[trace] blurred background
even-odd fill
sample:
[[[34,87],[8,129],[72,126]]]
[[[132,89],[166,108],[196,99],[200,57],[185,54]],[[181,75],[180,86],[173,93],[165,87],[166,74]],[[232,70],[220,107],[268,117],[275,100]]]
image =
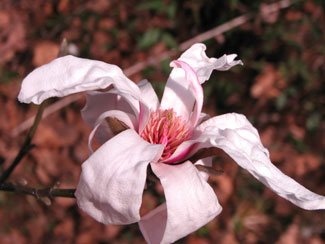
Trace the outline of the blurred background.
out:
[[[149,1],[85,0],[0,0],[0,170],[7,168],[22,144],[26,133],[26,121],[37,112],[37,106],[21,104],[16,99],[22,79],[35,68],[50,61],[56,57],[62,39],[67,38],[70,53],[81,57],[105,61],[129,70],[130,78],[136,82],[146,78],[153,84],[157,91],[161,95],[170,71],[169,62],[180,55],[180,50],[184,42],[242,15],[242,24],[233,28],[226,25],[229,30],[204,41],[209,57],[219,57],[225,54],[236,53],[245,64],[225,72],[214,72],[209,81],[204,84],[205,96],[205,111],[212,116],[231,112],[244,113],[259,131],[263,143],[270,151],[272,162],[285,173],[316,193],[325,195],[324,124],[324,62],[325,52],[324,29],[324,0],[298,1],[282,1],[250,0],[215,1],[211,0],[153,0]],[[225,172],[220,176],[210,177],[210,181],[223,207],[223,212],[208,224],[177,243],[221,244],[244,243],[308,243],[316,244],[325,243],[325,211],[305,211],[284,200],[265,187],[221,152],[214,160],[214,167]],[[79,210],[74,199],[57,198],[48,206],[49,202],[38,200],[30,196],[0,192],[0,243],[145,243],[137,225],[117,226],[99,224]],[[27,181],[29,187],[46,187],[75,188],[80,174],[80,165],[88,156],[87,140],[90,129],[81,121],[80,110],[86,101],[84,96],[69,100],[55,109],[42,120],[33,142],[36,146],[23,160],[8,180],[14,183]],[[145,190],[141,215],[145,214],[163,201],[160,186]],[[160,56],[171,50],[174,56],[164,59]],[[53,99],[51,106],[63,100]],[[134,69],[136,64],[142,64],[141,69]]]

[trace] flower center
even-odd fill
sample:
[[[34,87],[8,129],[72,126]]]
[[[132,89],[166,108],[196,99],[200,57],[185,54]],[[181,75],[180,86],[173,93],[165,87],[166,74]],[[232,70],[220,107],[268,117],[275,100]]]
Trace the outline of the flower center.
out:
[[[190,139],[190,130],[186,123],[181,116],[177,116],[173,109],[169,109],[167,110],[158,110],[154,112],[151,112],[149,121],[140,136],[145,140],[153,144],[161,144],[165,145],[163,153],[160,159],[163,160],[168,159],[175,151],[180,144],[184,141]]]

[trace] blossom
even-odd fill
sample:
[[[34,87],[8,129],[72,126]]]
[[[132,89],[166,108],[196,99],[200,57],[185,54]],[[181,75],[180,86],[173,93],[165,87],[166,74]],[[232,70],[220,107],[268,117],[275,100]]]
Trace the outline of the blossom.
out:
[[[211,166],[211,157],[192,162],[188,159],[201,149],[218,147],[225,151],[235,162],[276,193],[299,207],[306,209],[325,209],[325,197],[312,192],[284,174],[271,163],[268,150],[262,145],[258,132],[244,115],[232,113],[210,118],[201,112],[203,104],[203,92],[202,85],[210,76],[213,70],[227,70],[238,64],[242,64],[240,60],[235,60],[236,54],[225,55],[218,59],[206,57],[204,44],[195,44],[182,54],[180,58],[171,62],[173,69],[168,79],[162,99],[160,103],[150,83],[145,80],[135,84],[125,76],[119,67],[101,62],[69,56],[62,57],[36,69],[24,79],[18,99],[26,103],[32,102],[38,104],[47,98],[55,96],[59,97],[78,92],[105,88],[113,84],[113,89],[102,92],[95,91],[87,93],[87,102],[82,111],[82,117],[93,129],[89,138],[89,146],[91,150],[91,142],[94,136],[102,144],[82,165],[82,171],[75,195],[80,208],[98,221],[105,224],[127,224],[139,222],[140,229],[148,243],[171,243],[196,230],[210,221],[220,213],[222,209],[214,192],[207,182],[208,174],[197,170],[197,165]],[[144,216],[139,214],[145,182],[149,165],[163,186],[166,202]]]

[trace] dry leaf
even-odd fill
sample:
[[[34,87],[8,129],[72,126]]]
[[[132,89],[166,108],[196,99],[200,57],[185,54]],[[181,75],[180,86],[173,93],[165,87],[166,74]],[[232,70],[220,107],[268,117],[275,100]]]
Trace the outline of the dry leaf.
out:
[[[70,218],[65,218],[64,220],[57,225],[55,226],[54,231],[53,231],[55,235],[60,237],[60,240],[63,239],[65,240],[65,243],[70,243],[72,240],[74,236],[74,223],[72,219]]]
[[[155,208],[157,206],[158,202],[157,198],[153,196],[148,192],[144,192],[143,197],[142,206],[141,204],[140,212],[140,216],[144,216],[145,215]]]
[[[276,243],[277,244],[291,244],[300,243],[299,239],[300,233],[299,227],[295,224],[291,224],[285,232],[281,235],[279,239]]]
[[[252,97],[257,98],[270,98],[277,97],[285,86],[286,82],[282,76],[275,68],[272,64],[266,64],[263,70],[262,74],[261,74],[257,76],[254,84],[251,88],[250,92],[251,92]]]
[[[271,24],[276,22],[278,18],[279,14],[279,11],[274,11],[271,4],[262,3],[260,6],[260,14],[262,18],[266,23],[270,23]]]
[[[34,50],[33,60],[32,62],[35,67],[38,67],[44,64],[46,64],[56,58],[59,50],[59,45],[56,43],[48,41],[41,41],[35,45]]]
[[[24,50],[26,46],[26,29],[24,25],[24,16],[19,13],[9,10],[7,11],[0,11],[0,65],[10,60],[12,60],[16,52]]]
[[[186,243],[187,244],[210,244],[210,242],[206,239],[201,237],[197,237],[197,236],[192,235],[188,237]]]
[[[121,227],[117,225],[106,225],[104,228],[104,233],[103,233],[106,240],[112,240],[120,233]]]
[[[221,205],[224,205],[229,199],[233,193],[234,188],[233,187],[233,182],[231,178],[226,174],[221,174],[223,175],[215,176],[210,176],[209,178],[209,182],[211,182],[220,202]]]

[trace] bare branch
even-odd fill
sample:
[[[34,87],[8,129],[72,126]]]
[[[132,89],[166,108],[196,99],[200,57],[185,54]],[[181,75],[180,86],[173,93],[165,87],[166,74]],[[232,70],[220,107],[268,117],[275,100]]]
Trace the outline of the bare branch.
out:
[[[15,193],[31,195],[35,197],[37,199],[47,198],[52,199],[56,197],[58,197],[75,198],[74,193],[75,193],[75,189],[69,189],[49,188],[43,188],[41,189],[37,188],[27,187],[10,183],[4,183],[0,184],[0,191],[14,192]]]
[[[26,155],[33,146],[31,144],[32,139],[35,134],[36,131],[39,123],[42,117],[42,115],[46,105],[46,101],[42,102],[38,109],[34,122],[26,137],[26,138],[17,155],[11,164],[3,173],[0,177],[0,184],[6,181],[15,168],[20,162],[22,158]]]
[[[15,168],[20,162],[22,158],[26,155],[33,146],[31,145],[32,139],[34,136],[40,121],[42,118],[43,113],[45,108],[47,104],[47,100],[46,100],[42,102],[38,108],[37,114],[36,115],[33,119],[32,127],[30,129],[26,137],[24,142],[15,158],[11,164],[3,173],[0,177],[0,184],[4,183],[11,174]],[[58,53],[58,57],[63,56],[66,51],[67,45],[67,41],[64,39],[61,44],[60,49]]]

